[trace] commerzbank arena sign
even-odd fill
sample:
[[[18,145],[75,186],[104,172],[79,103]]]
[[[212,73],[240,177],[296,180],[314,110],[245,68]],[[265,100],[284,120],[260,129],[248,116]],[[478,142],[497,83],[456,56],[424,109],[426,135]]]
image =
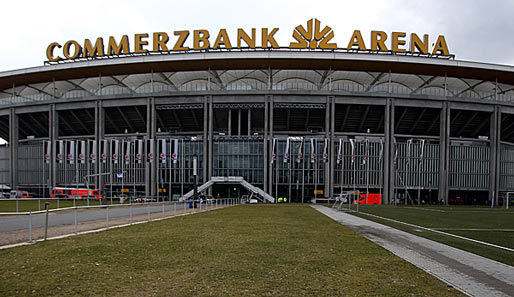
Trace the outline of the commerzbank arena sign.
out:
[[[85,39],[83,43],[72,39],[64,43],[53,42],[47,47],[46,54],[49,62],[57,62],[106,57],[115,57],[156,53],[170,53],[180,51],[234,49],[276,49],[281,48],[274,36],[280,28],[263,28],[259,30],[253,28],[249,30],[238,29],[230,35],[226,29],[220,29],[214,36],[207,30],[190,30],[175,31],[171,34],[165,32],[143,33],[132,36],[124,35],[118,40],[111,35],[107,41],[100,37],[95,40]],[[415,33],[397,32],[371,31],[370,43],[366,44],[360,30],[354,30],[345,48],[340,48],[334,40],[335,36],[334,30],[328,26],[322,26],[318,19],[309,19],[306,24],[297,26],[292,32],[293,41],[290,42],[287,48],[294,49],[311,49],[346,50],[350,52],[366,51],[372,53],[391,53],[436,56],[451,56],[444,36],[440,35],[431,39],[428,34],[420,35]]]

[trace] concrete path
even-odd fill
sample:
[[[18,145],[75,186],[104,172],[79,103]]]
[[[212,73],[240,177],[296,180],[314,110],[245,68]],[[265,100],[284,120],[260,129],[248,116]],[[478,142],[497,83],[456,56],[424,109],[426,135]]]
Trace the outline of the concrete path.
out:
[[[467,294],[473,296],[514,296],[514,267],[492,260],[455,248],[420,237],[383,225],[323,206],[316,205],[312,207],[384,248]]]

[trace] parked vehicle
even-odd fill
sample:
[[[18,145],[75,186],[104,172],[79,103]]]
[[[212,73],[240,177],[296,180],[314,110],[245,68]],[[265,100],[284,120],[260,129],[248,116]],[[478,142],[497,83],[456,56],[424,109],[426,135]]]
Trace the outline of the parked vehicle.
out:
[[[74,199],[72,198],[81,199],[88,199],[86,198],[98,200],[102,198],[101,191],[96,189],[78,188],[70,188],[56,187],[52,189],[50,197],[55,198]]]
[[[369,193],[367,194],[361,194],[359,198],[359,200],[355,200],[354,203],[355,204],[382,204],[382,196],[381,194],[373,193]]]
[[[10,195],[11,200],[12,198],[16,199],[21,198],[32,198],[27,191],[13,190],[11,190]]]

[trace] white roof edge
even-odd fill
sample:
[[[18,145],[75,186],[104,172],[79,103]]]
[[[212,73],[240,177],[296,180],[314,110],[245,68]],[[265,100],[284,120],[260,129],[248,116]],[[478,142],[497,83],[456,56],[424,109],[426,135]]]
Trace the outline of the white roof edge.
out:
[[[40,66],[0,72],[0,78],[19,75],[73,69],[85,68],[99,66],[159,62],[186,61],[197,61],[231,59],[238,59],[242,58],[253,59],[300,59],[335,60],[388,62],[407,63],[413,63],[429,65],[482,69],[495,71],[514,72],[514,66],[479,62],[421,57],[378,54],[350,53],[339,52],[291,51],[269,50],[271,51],[213,52],[187,53],[159,54],[100,59]]]

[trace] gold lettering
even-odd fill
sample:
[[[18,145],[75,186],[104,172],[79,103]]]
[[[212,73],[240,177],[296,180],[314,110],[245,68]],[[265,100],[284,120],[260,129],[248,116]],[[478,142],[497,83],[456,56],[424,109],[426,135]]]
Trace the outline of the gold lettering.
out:
[[[366,50],[366,47],[360,31],[361,30],[355,30],[352,35],[351,39],[347,47],[348,50],[354,49],[354,46],[357,46],[357,49],[360,50]]]
[[[216,49],[219,48],[223,43],[224,47],[224,48],[231,49],[232,47],[226,29],[220,29],[219,33],[217,37],[214,46],[212,47]]]
[[[271,44],[271,47],[274,48],[279,48],[279,46],[274,37],[274,35],[278,30],[278,28],[274,28],[269,34],[268,32],[268,28],[262,28],[262,48],[269,48],[268,44]]]
[[[63,55],[64,55],[66,59],[75,59],[79,57],[81,55],[82,51],[82,47],[74,40],[69,40],[71,41],[66,42],[63,49]],[[70,49],[72,45],[75,47],[74,53],[72,54],[70,54]]]
[[[210,43],[208,39],[210,35],[208,31],[206,30],[194,30],[194,34],[193,32],[194,37],[193,48],[198,50],[205,49],[209,48],[210,44]],[[200,47],[200,43],[201,41],[202,45]]]
[[[446,56],[450,55],[448,47],[444,36],[443,35],[439,35],[437,40],[435,44],[435,46],[432,52],[433,55],[438,54],[446,55]]]
[[[148,41],[142,39],[147,38],[148,38],[148,34],[147,33],[143,33],[141,34],[135,34],[135,41],[134,52],[137,53],[145,53],[149,51],[143,47],[147,45],[148,45]]]
[[[128,37],[127,35],[123,35],[119,44],[119,46],[116,42],[115,38],[112,36],[109,37],[109,42],[107,51],[107,55],[112,55],[129,54],[130,51]]]
[[[421,41],[417,34],[413,33],[411,35],[410,46],[410,50],[412,53],[416,52],[416,51],[424,54],[428,54],[429,37],[426,33],[423,37],[425,41]]]
[[[97,38],[96,42],[94,47],[92,47],[91,42],[89,39],[85,39],[84,44],[83,57],[89,57],[104,56],[104,51],[103,38]]]
[[[168,48],[166,44],[169,40],[169,37],[167,33],[163,32],[155,32],[157,33],[153,33],[153,51],[155,52],[163,51],[168,51]]]
[[[308,43],[300,34],[297,30],[294,30],[293,33],[293,38],[298,42],[290,42],[289,48],[307,48],[309,44]],[[300,27],[299,25],[297,28]],[[302,30],[304,29],[302,28],[301,28]]]
[[[173,50],[189,50],[189,47],[184,47],[184,44],[186,40],[189,35],[189,31],[174,31],[174,35],[179,37],[176,43],[173,48]]]
[[[376,51],[388,51],[388,47],[384,44],[388,37],[386,33],[382,31],[372,31],[371,34],[371,50]]]
[[[256,40],[256,29],[254,28],[252,28],[252,35],[251,39],[243,29],[238,29],[237,33],[238,35],[237,40],[238,38],[238,42],[237,44],[238,48],[241,48],[241,40],[242,40],[251,48],[255,48]]]
[[[52,62],[56,62],[61,60],[61,57],[57,56],[54,56],[53,54],[55,47],[59,48],[63,47],[58,43],[56,42],[52,42],[47,48],[46,55],[48,59],[48,61]]]
[[[395,52],[405,52],[407,51],[403,48],[398,48],[401,46],[405,45],[406,41],[399,38],[404,38],[406,35],[406,33],[402,32],[393,32],[392,35],[392,51]]]

